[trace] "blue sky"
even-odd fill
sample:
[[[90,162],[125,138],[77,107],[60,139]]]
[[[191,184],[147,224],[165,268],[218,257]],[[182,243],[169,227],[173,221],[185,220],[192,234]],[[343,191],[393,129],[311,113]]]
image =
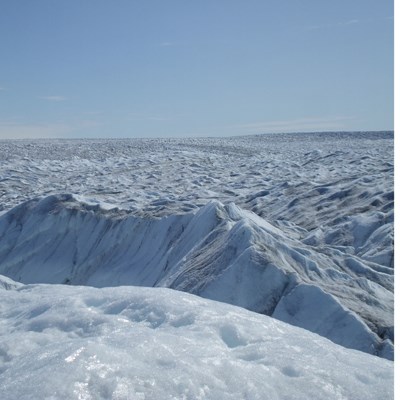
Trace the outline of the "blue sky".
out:
[[[12,0],[0,2],[0,138],[41,137],[140,137],[225,136],[277,132],[342,130],[384,130],[393,128],[393,1],[380,0],[135,0]]]

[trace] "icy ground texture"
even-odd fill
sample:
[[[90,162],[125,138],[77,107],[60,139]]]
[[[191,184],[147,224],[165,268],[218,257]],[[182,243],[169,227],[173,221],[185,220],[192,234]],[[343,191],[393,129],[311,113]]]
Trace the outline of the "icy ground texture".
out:
[[[0,141],[3,216],[0,220],[0,273],[26,283],[38,282],[84,284],[104,286],[127,284],[170,287],[238,305],[275,317],[318,333],[342,345],[389,358],[393,356],[393,133],[388,133],[320,134],[275,135],[222,139],[28,141]],[[29,198],[62,192],[76,194],[53,196],[16,205]]]
[[[393,132],[370,133],[288,134],[251,136],[234,138],[167,139],[0,141],[0,210],[4,211],[34,197],[60,193],[74,193],[122,207],[142,215],[159,216],[189,211],[205,205],[211,200],[218,200],[225,204],[233,202],[244,209],[250,210],[293,235],[315,246],[332,245],[360,255],[365,259],[393,268],[392,223],[394,194],[393,189]]]
[[[393,363],[358,351],[346,349],[310,332],[240,308],[167,289],[127,287],[97,289],[88,287],[49,285],[21,285],[0,277],[0,390],[2,400],[41,399],[217,399],[316,399],[331,400],[344,399],[358,400],[393,399]]]

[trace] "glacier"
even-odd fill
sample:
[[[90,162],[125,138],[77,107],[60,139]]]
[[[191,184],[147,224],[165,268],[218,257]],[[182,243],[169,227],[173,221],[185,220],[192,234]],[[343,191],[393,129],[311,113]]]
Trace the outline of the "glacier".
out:
[[[3,399],[34,398],[36,391],[44,398],[155,398],[154,393],[164,393],[171,398],[264,398],[267,392],[271,398],[393,398],[394,318],[394,132],[324,132],[220,138],[65,140],[0,140],[0,309],[0,386]],[[276,338],[273,362],[256,343],[271,346]],[[51,371],[55,374],[41,389],[40,383]],[[215,353],[213,362],[203,347]],[[245,371],[245,384],[239,373]],[[207,324],[217,317],[218,324]],[[200,372],[205,364],[211,369]]]

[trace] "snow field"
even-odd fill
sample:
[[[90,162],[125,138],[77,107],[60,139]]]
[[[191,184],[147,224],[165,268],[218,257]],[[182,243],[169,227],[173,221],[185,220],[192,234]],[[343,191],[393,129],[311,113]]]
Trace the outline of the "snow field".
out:
[[[13,289],[9,279],[6,283],[10,290],[0,289],[0,344],[0,386],[3,399],[156,399],[160,398],[183,399],[284,399],[371,399],[392,397],[393,364],[383,359],[338,346],[319,336],[268,317],[253,313],[240,308],[199,298],[190,294],[159,288],[122,287],[97,289],[88,287],[74,287],[55,285],[16,285]]]

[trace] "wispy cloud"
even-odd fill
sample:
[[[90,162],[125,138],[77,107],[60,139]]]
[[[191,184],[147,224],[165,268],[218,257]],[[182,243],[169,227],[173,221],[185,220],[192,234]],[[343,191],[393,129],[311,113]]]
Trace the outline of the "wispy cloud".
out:
[[[339,23],[339,25],[351,25],[360,23],[360,20],[356,19],[351,19],[353,20],[349,20],[342,23]]]
[[[49,96],[39,96],[38,98],[42,100],[50,101],[51,102],[60,102],[65,101],[68,99],[64,96],[56,95],[51,95]]]
[[[344,21],[339,21],[330,23],[322,24],[310,25],[305,27],[306,30],[310,30],[329,29],[335,28],[346,27],[354,25],[360,25],[374,23],[385,22],[390,21],[392,22],[394,18],[392,15],[387,17],[381,17],[361,19],[355,18]]]
[[[165,41],[163,42],[162,42],[158,45],[161,47],[171,47],[177,44],[175,42]]]
[[[150,114],[144,113],[132,113],[128,115],[127,115],[126,119],[128,120],[135,121],[171,121],[176,119],[178,117],[175,115],[168,115],[154,114],[148,113]]]
[[[313,30],[326,29],[340,27],[358,24],[364,22],[369,22],[365,20],[363,21],[362,21],[358,19],[351,19],[351,20],[335,22],[335,23],[324,24],[312,25],[306,27],[307,30]]]
[[[19,139],[46,138],[53,138],[62,137],[66,135],[70,131],[70,127],[68,125],[59,123],[32,123],[32,124],[14,121],[13,119],[9,121],[0,121],[0,139]]]
[[[160,42],[156,45],[159,47],[167,48],[172,47],[184,47],[188,45],[188,42],[184,40],[170,41],[166,40],[161,42]]]
[[[337,117],[311,117],[294,119],[284,120],[275,120],[271,121],[255,122],[233,126],[230,128],[237,130],[239,130],[243,133],[255,134],[256,133],[275,133],[309,131],[341,130],[347,128],[345,123],[355,119],[352,117],[343,117],[339,116]]]
[[[61,138],[70,137],[78,132],[85,134],[89,134],[92,130],[101,126],[102,124],[98,121],[90,119],[79,119],[71,121],[43,122],[31,122],[16,118],[12,119],[0,120],[0,139],[26,139],[49,138]]]
[[[85,111],[84,110],[83,115],[90,116],[100,116],[104,114],[104,111]]]

